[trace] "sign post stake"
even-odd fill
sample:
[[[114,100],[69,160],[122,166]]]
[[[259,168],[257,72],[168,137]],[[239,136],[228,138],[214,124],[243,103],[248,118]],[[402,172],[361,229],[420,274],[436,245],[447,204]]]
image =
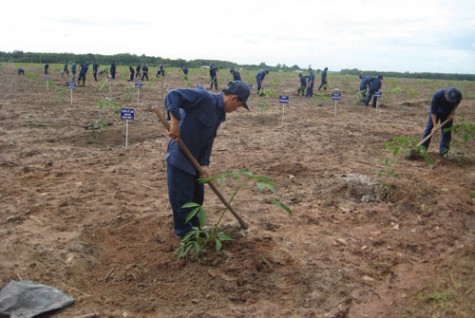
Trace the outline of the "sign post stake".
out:
[[[140,93],[140,89],[143,85],[143,82],[139,81],[137,81],[135,82],[135,86],[137,89],[137,106],[139,105]]]
[[[49,75],[44,75],[44,79],[46,80],[46,90],[49,91],[49,78],[50,80]]]
[[[376,98],[376,105],[375,109],[379,109],[379,100],[382,96],[382,92],[380,91],[379,91],[374,94],[374,98]]]
[[[336,88],[334,92],[333,92],[331,96],[332,100],[334,100],[334,115],[335,117],[337,112],[338,106],[338,101],[341,100],[341,95],[340,91]]]
[[[73,91],[75,87],[76,86],[74,81],[70,82],[68,82],[68,87],[70,91],[70,95],[71,107],[73,103]]]
[[[279,101],[282,106],[282,124],[284,121],[284,116],[285,108],[285,104],[289,104],[289,96],[279,96]]]
[[[128,124],[129,120],[134,120],[135,118],[135,109],[133,108],[121,108],[120,114],[121,116],[121,120],[125,120],[126,127],[125,138],[125,147],[127,150],[128,146]]]

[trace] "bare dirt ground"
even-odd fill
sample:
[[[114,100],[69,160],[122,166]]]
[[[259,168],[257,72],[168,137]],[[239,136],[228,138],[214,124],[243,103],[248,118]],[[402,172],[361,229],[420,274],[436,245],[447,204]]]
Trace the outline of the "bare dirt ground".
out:
[[[435,164],[403,158],[392,168],[401,176],[385,178],[377,175],[378,169],[389,169],[381,163],[392,155],[382,144],[397,136],[420,137],[426,122],[431,96],[439,88],[458,86],[465,95],[456,120],[474,123],[475,83],[392,79],[384,79],[382,108],[375,110],[357,105],[354,91],[358,86],[357,77],[329,76],[330,88],[340,87],[343,97],[335,114],[329,90],[321,97],[305,98],[292,95],[298,86],[297,74],[268,74],[267,84],[276,94],[272,97],[250,97],[251,113],[241,110],[229,115],[215,142],[211,168],[215,173],[245,168],[274,180],[282,201],[294,211],[291,217],[268,202],[269,194],[249,188],[240,193],[232,205],[250,225],[249,231],[241,231],[231,213],[225,217],[224,226],[236,240],[225,243],[221,253],[210,250],[198,261],[177,260],[175,252],[180,242],[172,233],[163,158],[168,140],[164,131],[154,114],[144,111],[148,106],[162,107],[165,89],[184,86],[179,70],[170,70],[165,79],[151,79],[142,89],[138,106],[133,84],[125,80],[125,73],[110,89],[104,79],[94,83],[89,73],[86,86],[74,89],[72,106],[65,82],[54,68],[48,91],[42,76],[28,76],[32,72],[41,73],[41,66],[19,78],[14,65],[5,64],[0,72],[0,285],[22,279],[56,287],[75,299],[75,304],[54,314],[56,317],[174,317],[472,317],[475,313],[475,221],[474,204],[475,182],[475,148],[473,140],[462,144],[460,136],[455,136],[450,159],[439,159],[435,151],[439,138],[434,139],[429,152]],[[136,121],[129,123],[129,147],[125,150],[125,125],[118,116],[98,107],[98,102],[112,96],[123,107],[137,107]],[[213,224],[222,205],[208,188],[205,205]],[[100,117],[111,122],[95,136],[83,127]],[[191,70],[190,85],[207,85],[207,71]],[[284,121],[277,95],[290,95],[290,107],[285,108]],[[379,186],[381,181],[391,186],[391,197],[387,198]],[[228,185],[217,185],[224,194],[231,193]],[[222,71],[221,82],[229,75]]]

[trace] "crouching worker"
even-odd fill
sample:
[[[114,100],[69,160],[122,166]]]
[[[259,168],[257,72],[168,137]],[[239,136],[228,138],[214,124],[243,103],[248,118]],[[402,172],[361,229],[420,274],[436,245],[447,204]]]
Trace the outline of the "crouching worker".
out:
[[[220,93],[211,93],[204,89],[173,89],[166,94],[165,105],[170,121],[170,129],[168,133],[170,139],[165,157],[167,164],[167,177],[169,198],[173,213],[173,219],[174,231],[176,235],[182,237],[198,223],[198,217],[185,224],[186,217],[192,210],[188,208],[182,208],[183,204],[190,202],[194,202],[202,205],[204,200],[204,184],[197,179],[210,177],[209,166],[214,138],[221,123],[225,121],[226,114],[234,111],[241,107],[249,110],[247,103],[250,93],[249,86],[241,81],[233,81]],[[179,147],[177,141],[180,138],[201,166],[199,172]]]
[[[423,134],[423,138],[425,138],[431,134],[432,130],[436,127],[437,123],[442,123],[448,120],[441,129],[442,131],[442,135],[439,148],[439,155],[444,156],[448,153],[451,140],[451,132],[450,128],[452,128],[455,111],[462,99],[462,94],[457,88],[451,88],[450,89],[437,91],[433,96],[431,104],[429,117],[427,123],[426,128]],[[430,137],[421,145],[427,149],[428,149],[431,139]]]

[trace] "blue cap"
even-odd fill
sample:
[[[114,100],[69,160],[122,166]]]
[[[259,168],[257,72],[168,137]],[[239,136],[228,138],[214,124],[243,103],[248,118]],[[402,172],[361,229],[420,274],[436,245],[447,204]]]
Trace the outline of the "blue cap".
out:
[[[245,83],[241,81],[236,80],[236,81],[229,82],[227,88],[223,91],[226,91],[231,94],[237,95],[242,102],[243,102],[243,107],[248,110],[250,110],[247,104],[247,101],[250,95],[250,91],[249,86]]]
[[[455,88],[451,88],[447,90],[447,93],[446,98],[448,102],[454,104],[459,103],[462,99],[462,95],[460,91]]]

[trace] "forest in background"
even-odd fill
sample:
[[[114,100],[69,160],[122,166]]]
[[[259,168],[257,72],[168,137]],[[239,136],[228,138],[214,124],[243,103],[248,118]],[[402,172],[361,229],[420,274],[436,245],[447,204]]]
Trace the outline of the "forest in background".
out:
[[[96,60],[101,64],[110,64],[113,59],[119,65],[134,65],[139,64],[158,65],[162,64],[166,66],[177,67],[181,67],[186,66],[190,68],[197,68],[212,65],[222,69],[228,68],[253,69],[268,69],[274,71],[297,71],[305,69],[297,65],[289,66],[282,64],[271,66],[263,62],[257,65],[247,64],[240,64],[228,61],[201,59],[192,60],[174,59],[125,53],[110,55],[93,54],[93,53],[84,54],[64,53],[46,53],[15,51],[10,52],[4,52],[0,51],[0,62],[33,63],[59,63],[59,64],[76,62],[77,63],[91,63]],[[422,72],[396,72],[376,70],[361,70],[354,68],[352,69],[343,69],[334,73],[354,75],[363,74],[367,76],[371,76],[382,75],[386,77],[406,78],[429,79],[458,80],[475,81],[475,74],[440,73]],[[317,69],[317,72],[321,70]]]

